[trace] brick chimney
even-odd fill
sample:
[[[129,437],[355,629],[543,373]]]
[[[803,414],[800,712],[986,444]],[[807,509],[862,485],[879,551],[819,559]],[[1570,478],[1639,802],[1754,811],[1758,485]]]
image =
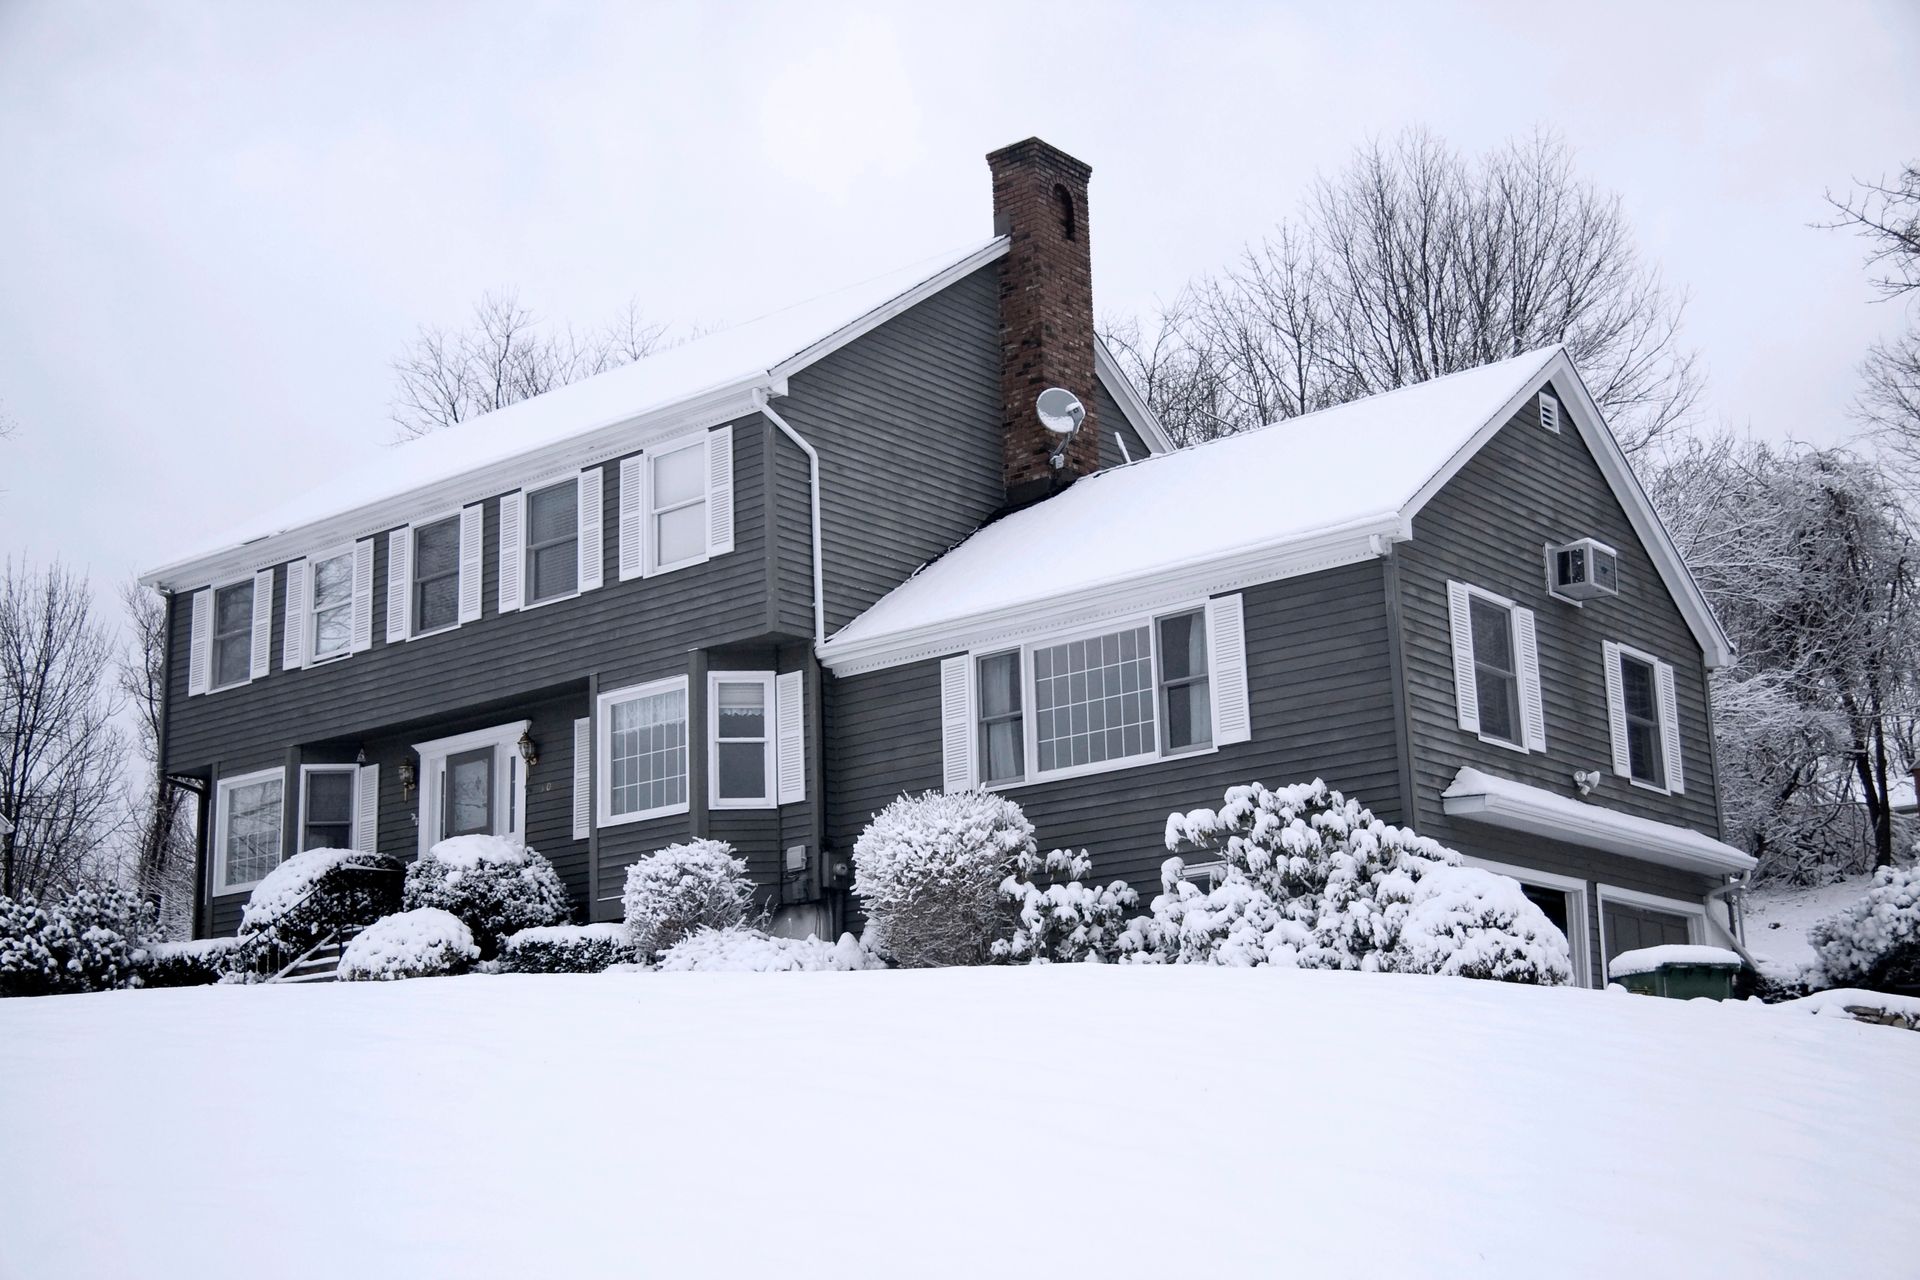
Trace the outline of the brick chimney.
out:
[[[1022,505],[1042,498],[1098,467],[1098,429],[1094,413],[1094,335],[1087,197],[1091,167],[1034,137],[990,153],[995,233],[1009,236],[1011,248],[1001,264],[999,291],[1005,486],[1009,505]],[[1088,412],[1057,471],[1048,464],[1059,439],[1042,426],[1034,409],[1037,396],[1049,386],[1063,387],[1079,398]]]

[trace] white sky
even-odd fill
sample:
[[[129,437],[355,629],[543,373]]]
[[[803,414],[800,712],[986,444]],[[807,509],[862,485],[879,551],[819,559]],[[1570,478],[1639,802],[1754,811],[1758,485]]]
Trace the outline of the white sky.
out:
[[[596,325],[631,295],[657,320],[725,324],[990,233],[986,150],[1036,133],[1090,162],[1097,307],[1141,311],[1259,235],[1366,137],[1420,124],[1467,151],[1546,125],[1576,146],[1583,175],[1621,193],[1645,254],[1693,296],[1686,333],[1709,370],[1706,415],[1772,437],[1839,438],[1859,356],[1901,317],[1869,299],[1857,241],[1808,226],[1824,217],[1821,194],[1920,157],[1920,4],[1386,5],[960,5],[900,7],[85,3],[0,1],[0,403],[20,428],[0,449],[0,554],[66,558],[104,585],[311,482],[338,452],[387,442],[390,363],[421,322],[458,324],[482,290],[509,285],[542,314]]]

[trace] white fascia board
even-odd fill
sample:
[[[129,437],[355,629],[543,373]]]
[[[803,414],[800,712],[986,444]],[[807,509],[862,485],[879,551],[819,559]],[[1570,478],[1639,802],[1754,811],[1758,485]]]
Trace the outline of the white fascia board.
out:
[[[958,652],[1005,645],[1018,640],[1151,611],[1161,607],[1379,557],[1406,532],[1397,515],[1385,515],[1304,537],[1271,543],[1104,583],[1061,597],[1015,605],[895,633],[846,641],[831,639],[815,647],[820,661],[836,676],[855,675]]]
[[[682,432],[715,426],[755,413],[755,393],[764,394],[773,382],[765,373],[752,375],[648,413],[591,426],[569,438],[317,521],[285,530],[215,552],[145,571],[138,580],[143,585],[165,591],[196,589],[209,583],[301,557],[315,548],[353,542],[409,523],[423,515],[470,504],[645,448],[655,441]]]
[[[1734,647],[1653,506],[1565,348],[1561,346],[1537,374],[1421,487],[1404,511],[1409,522],[1453,478],[1509,420],[1550,381],[1557,381],[1562,391],[1562,420],[1571,401],[1573,421],[1701,648],[1709,669],[1727,666],[1734,658]]]
[[[780,385],[774,394],[786,395],[785,381],[789,378],[984,266],[1004,256],[1009,250],[1009,237],[1001,236],[935,275],[906,290],[858,319],[826,336],[775,366],[771,371],[772,379]]]
[[[1757,860],[1742,850],[1696,831],[1609,809],[1469,768],[1462,768],[1442,795],[1444,811],[1449,815],[1679,869],[1710,874],[1736,874],[1751,870]]]
[[[1095,334],[1094,343],[1096,377],[1126,413],[1151,452],[1156,455],[1172,452],[1175,447],[1162,423],[1100,338]]]

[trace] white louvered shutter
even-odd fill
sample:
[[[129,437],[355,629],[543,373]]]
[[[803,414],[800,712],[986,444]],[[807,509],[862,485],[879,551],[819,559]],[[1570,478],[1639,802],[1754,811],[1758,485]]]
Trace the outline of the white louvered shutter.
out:
[[[412,528],[408,527],[390,532],[388,536],[388,565],[386,638],[389,643],[406,641],[410,634],[410,553]]]
[[[366,765],[358,768],[355,773],[353,839],[351,844],[355,850],[366,852],[378,852],[378,789],[379,765]]]
[[[1684,781],[1680,732],[1673,666],[1663,661],[1656,663],[1656,689],[1662,736],[1663,759],[1666,784],[1671,793],[1683,793]]]
[[[591,718],[578,718],[573,724],[572,799],[572,838],[586,839],[590,836],[591,814]]]
[[[1620,661],[1620,648],[1615,642],[1603,642],[1603,658],[1612,769],[1614,775],[1631,778],[1631,768]]]
[[[482,615],[484,504],[476,504],[462,508],[460,526],[459,611],[458,618],[461,623],[478,621]]]
[[[516,611],[523,607],[524,543],[522,529],[525,498],[524,491],[515,491],[501,497],[499,512],[499,550],[497,606],[500,613]]]
[[[1450,627],[1458,722],[1461,729],[1477,734],[1480,730],[1477,695],[1477,678],[1474,659],[1469,590],[1463,583],[1449,582],[1448,586]]]
[[[734,549],[733,440],[731,427],[725,426],[708,431],[708,514],[709,520],[708,555],[718,555],[730,552]]]
[[[260,570],[254,575],[253,606],[250,664],[250,680],[265,677],[271,669],[272,594],[275,574],[272,569]]]
[[[602,585],[604,560],[602,507],[603,501],[603,472],[599,466],[585,468],[580,474],[577,497],[578,529],[577,547],[579,559],[578,586],[581,591],[597,589]]]
[[[310,605],[308,592],[309,562],[304,558],[288,563],[286,594],[283,612],[283,670],[301,670],[306,664],[306,621]]]
[[[779,674],[776,683],[776,720],[778,788],[777,803],[782,805],[804,801],[806,797],[806,773],[803,674],[798,671]]]
[[[1214,744],[1223,745],[1250,740],[1251,735],[1242,595],[1235,594],[1209,599],[1206,608]]]
[[[1539,662],[1537,651],[1535,616],[1532,610],[1517,607],[1512,611],[1518,670],[1518,679],[1524,729],[1524,742],[1529,751],[1546,751],[1547,743]]]
[[[204,589],[194,593],[191,599],[190,639],[188,657],[188,692],[190,696],[207,694],[210,684],[211,662],[211,636],[214,593],[212,589]]]
[[[645,572],[645,541],[646,523],[644,509],[644,456],[636,455],[621,460],[618,479],[619,545],[619,579],[624,581],[643,576]]]
[[[941,670],[942,733],[943,747],[943,789],[949,792],[967,791],[975,786],[973,717],[972,710],[972,661],[969,655],[943,659]]]
[[[357,542],[354,549],[353,574],[353,592],[351,616],[351,652],[364,652],[372,647],[373,625],[374,544],[372,539],[364,539]]]

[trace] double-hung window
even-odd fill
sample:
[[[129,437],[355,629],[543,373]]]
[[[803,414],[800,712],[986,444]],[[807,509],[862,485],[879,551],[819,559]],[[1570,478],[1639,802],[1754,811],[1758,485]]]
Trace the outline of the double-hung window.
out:
[[[711,673],[709,680],[710,729],[713,745],[711,803],[718,808],[768,807],[773,803],[771,785],[774,772],[774,739],[771,731],[773,676],[769,673]]]
[[[708,496],[707,492],[708,448],[704,436],[689,444],[664,453],[649,455],[646,517],[650,526],[649,544],[653,571],[663,571],[703,559],[708,553]]]
[[[351,648],[354,595],[354,552],[350,550],[331,557],[314,561],[311,567],[311,606],[308,620],[311,662],[318,662],[347,654]]]
[[[300,850],[353,848],[356,767],[352,765],[303,767],[303,793],[301,803]]]
[[[458,624],[460,602],[461,518],[457,515],[414,528],[412,555],[412,634],[419,636]]]
[[[579,590],[579,482],[571,476],[563,482],[527,494],[525,576],[528,604],[534,604],[571,595]]]
[[[1621,686],[1627,740],[1629,768],[1632,779],[1654,787],[1662,787],[1665,783],[1662,758],[1662,735],[1655,669],[1651,663],[1623,652],[1619,657]]]
[[[1199,610],[1164,617],[1158,620],[1158,656],[1161,715],[1168,753],[1196,750],[1209,746],[1212,740],[1211,700],[1205,613]]]
[[[594,792],[598,799],[599,825],[616,824],[687,811],[688,805],[688,684],[685,676],[601,694],[598,709],[598,775]]]
[[[1684,774],[1674,666],[1652,655],[1609,640],[1602,645],[1614,774],[1630,780],[1636,786],[1674,793],[1684,792]]]
[[[246,682],[250,678],[254,613],[254,580],[248,580],[215,590],[213,601],[213,626],[211,636],[211,687],[217,689]]]
[[[1092,637],[1039,647],[1032,650],[1035,765],[1041,775],[1156,754],[1158,741],[1155,711],[1151,627],[1144,624]]]
[[[977,748],[981,783],[989,785],[1023,779],[1025,771],[1025,759],[1021,688],[1021,653],[1016,650],[979,658],[976,689],[979,702],[979,740]]]
[[[1547,750],[1546,725],[1534,612],[1513,601],[1460,581],[1447,583],[1457,719],[1461,730],[1475,734],[1482,741],[1523,753]]]
[[[1514,745],[1521,743],[1519,684],[1514,642],[1511,609],[1476,594],[1470,602],[1471,621],[1480,729],[1481,735]]]
[[[282,859],[283,794],[285,777],[282,770],[274,769],[220,780],[217,790],[216,852],[217,856],[216,893],[236,892],[254,885],[277,867]]]

